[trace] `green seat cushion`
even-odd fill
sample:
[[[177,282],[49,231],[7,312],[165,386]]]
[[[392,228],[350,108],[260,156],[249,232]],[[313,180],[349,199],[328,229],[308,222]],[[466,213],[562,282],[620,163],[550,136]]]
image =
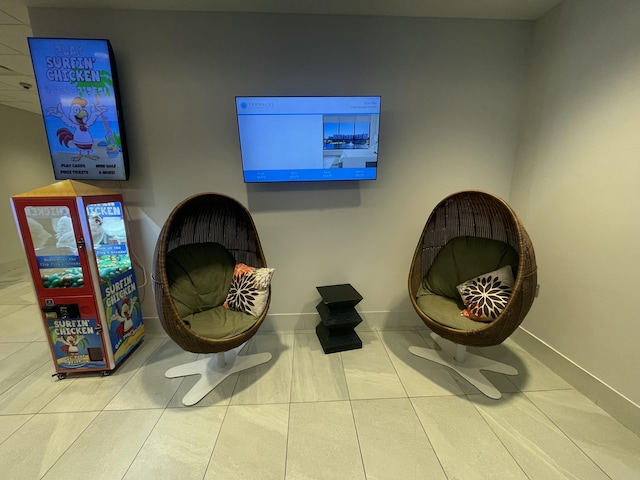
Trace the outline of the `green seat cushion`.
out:
[[[423,280],[422,287],[427,291],[453,299],[461,299],[457,289],[457,285],[483,274],[496,270],[510,264],[515,278],[518,266],[518,254],[509,244],[500,241],[483,238],[466,236],[453,238],[441,249]]]
[[[448,327],[456,329],[470,331],[485,327],[486,324],[472,320],[461,315],[461,311],[464,307],[460,299],[454,299],[432,293],[420,286],[416,300],[420,310],[433,320]]]
[[[255,316],[242,312],[230,310],[222,306],[218,306],[201,312],[192,314],[185,317],[184,321],[188,323],[193,331],[202,336],[212,338],[226,338],[234,336],[247,330],[254,325],[257,319]]]
[[[209,310],[223,304],[230,290],[236,261],[232,254],[223,246],[217,243],[207,242],[180,246],[166,254],[166,271],[172,298],[181,318]]]

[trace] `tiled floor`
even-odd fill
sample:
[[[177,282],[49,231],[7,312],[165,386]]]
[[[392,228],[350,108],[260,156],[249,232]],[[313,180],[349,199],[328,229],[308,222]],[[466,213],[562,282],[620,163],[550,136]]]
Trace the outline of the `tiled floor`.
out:
[[[490,375],[504,395],[500,401],[490,400],[447,369],[408,353],[409,345],[433,346],[426,329],[359,331],[365,347],[360,350],[324,355],[313,331],[259,333],[246,347],[247,351],[270,351],[274,360],[228,379],[195,407],[183,407],[180,400],[196,379],[166,379],[164,370],[194,358],[163,336],[149,337],[113,375],[56,378],[29,282],[23,271],[9,271],[0,276],[0,479],[134,479],[138,480],[237,479],[406,479],[640,479],[640,439],[512,342],[482,351],[485,355],[510,362],[521,371],[518,377]]]

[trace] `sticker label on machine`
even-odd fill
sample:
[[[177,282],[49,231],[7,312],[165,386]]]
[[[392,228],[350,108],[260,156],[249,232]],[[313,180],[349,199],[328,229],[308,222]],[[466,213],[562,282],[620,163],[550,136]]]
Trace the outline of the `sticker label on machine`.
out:
[[[117,363],[132,349],[138,344],[142,337],[144,330],[136,280],[134,270],[132,269],[121,274],[102,280],[101,289],[107,325],[114,355],[114,359]]]
[[[97,319],[58,319],[47,319],[48,330],[53,351],[56,358],[56,362],[59,370],[95,369],[106,368],[106,363],[102,346],[101,335]]]

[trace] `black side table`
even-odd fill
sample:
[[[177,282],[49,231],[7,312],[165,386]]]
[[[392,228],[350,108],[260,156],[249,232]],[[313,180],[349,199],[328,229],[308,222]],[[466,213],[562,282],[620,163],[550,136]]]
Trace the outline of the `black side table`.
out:
[[[325,354],[362,348],[362,341],[354,330],[357,325],[361,323],[362,319],[354,308],[363,298],[350,284],[334,285],[316,287],[323,300],[316,307],[322,321],[316,326],[316,333]]]

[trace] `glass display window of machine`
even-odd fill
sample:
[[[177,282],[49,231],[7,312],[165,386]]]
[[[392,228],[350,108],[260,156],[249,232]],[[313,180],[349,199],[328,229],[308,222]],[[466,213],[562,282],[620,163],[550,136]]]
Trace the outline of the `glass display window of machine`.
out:
[[[41,286],[46,289],[55,288],[84,288],[84,279],[85,273],[80,262],[76,239],[76,230],[73,224],[68,206],[60,205],[39,206],[27,205],[24,209],[24,213],[27,220],[30,237],[35,253]]]
[[[118,274],[131,269],[132,265],[128,245],[123,213],[123,206],[121,202],[106,202],[102,203],[90,203],[86,205],[86,212],[93,245],[93,250],[99,273],[100,283],[102,283]]]

